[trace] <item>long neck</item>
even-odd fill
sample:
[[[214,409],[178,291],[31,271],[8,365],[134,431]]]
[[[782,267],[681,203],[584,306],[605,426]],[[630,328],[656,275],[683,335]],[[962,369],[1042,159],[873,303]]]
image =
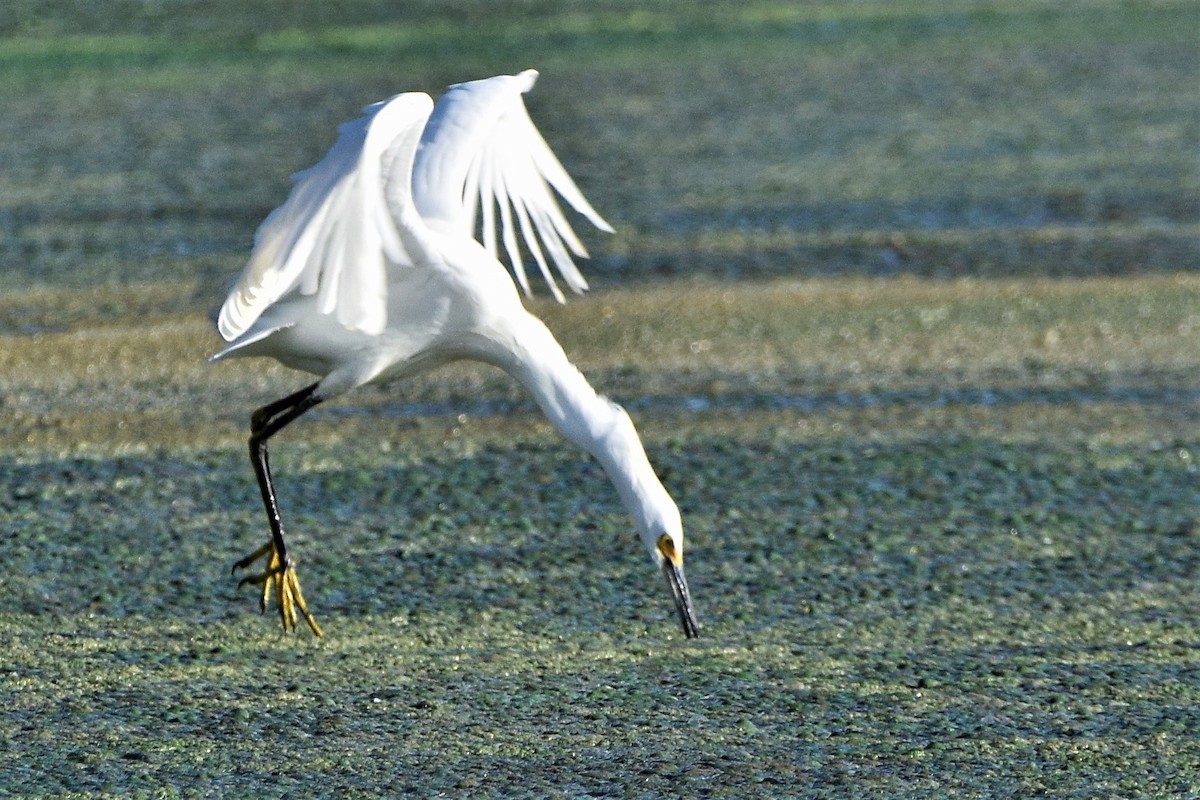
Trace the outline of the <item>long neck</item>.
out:
[[[529,390],[547,417],[564,436],[594,456],[602,465],[641,533],[652,532],[654,536],[680,525],[678,510],[652,469],[638,435],[628,415],[620,406],[598,395],[580,372],[570,361],[544,324],[529,314],[522,322],[510,363],[500,364]]]

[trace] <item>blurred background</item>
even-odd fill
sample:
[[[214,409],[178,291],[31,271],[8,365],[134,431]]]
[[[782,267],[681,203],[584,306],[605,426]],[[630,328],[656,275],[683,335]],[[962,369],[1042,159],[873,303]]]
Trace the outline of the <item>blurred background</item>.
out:
[[[222,281],[239,269],[258,221],[287,194],[288,175],[313,163],[332,142],[337,125],[374,101],[408,89],[439,93],[448,83],[536,67],[543,76],[528,100],[532,115],[586,193],[619,229],[616,237],[590,236],[597,283],[702,276],[720,279],[771,276],[1117,276],[1197,270],[1200,205],[1200,79],[1195,32],[1199,15],[1193,3],[1045,2],[1026,0],[879,3],[865,2],[459,2],[445,3],[169,2],[53,3],[13,1],[0,8],[0,288],[17,292],[35,287],[174,282],[196,287],[170,310],[215,303]],[[0,326],[21,329],[12,309]]]

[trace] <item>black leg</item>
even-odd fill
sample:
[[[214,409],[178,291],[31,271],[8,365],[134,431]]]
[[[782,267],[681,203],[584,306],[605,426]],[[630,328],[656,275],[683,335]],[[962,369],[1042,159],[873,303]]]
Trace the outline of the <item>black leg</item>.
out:
[[[320,637],[323,633],[306,607],[292,561],[288,554],[280,515],[270,472],[267,443],[271,436],[322,401],[316,394],[317,383],[313,385],[259,409],[252,415],[249,451],[268,518],[271,538],[265,545],[233,565],[234,571],[248,566],[259,558],[268,557],[267,568],[262,574],[245,578],[238,584],[252,583],[263,586],[261,606],[264,611],[273,590],[277,597],[284,629],[294,629],[296,621],[296,608],[300,611],[316,635]]]
[[[267,442],[271,436],[322,401],[314,394],[318,384],[312,384],[304,389],[259,409],[252,415],[249,451],[268,518],[272,539],[281,565],[285,570],[290,564],[283,529],[270,471]],[[240,561],[235,567],[244,566]]]

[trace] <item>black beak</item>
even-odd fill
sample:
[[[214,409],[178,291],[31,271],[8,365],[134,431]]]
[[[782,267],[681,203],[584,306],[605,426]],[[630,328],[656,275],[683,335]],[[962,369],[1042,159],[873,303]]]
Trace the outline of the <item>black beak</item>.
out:
[[[682,565],[678,565],[668,558],[664,558],[662,562],[662,569],[672,593],[684,633],[687,638],[697,638],[699,634],[699,626],[695,614]]]

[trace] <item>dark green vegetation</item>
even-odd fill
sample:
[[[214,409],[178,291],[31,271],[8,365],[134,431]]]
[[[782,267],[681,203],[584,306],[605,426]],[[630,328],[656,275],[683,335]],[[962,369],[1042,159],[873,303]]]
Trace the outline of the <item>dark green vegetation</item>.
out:
[[[685,3],[344,3],[54,4],[15,1],[0,15],[0,470],[0,796],[428,796],[1173,797],[1200,794],[1200,275],[1200,69],[1193,2]],[[267,363],[204,364],[217,345],[203,316],[246,255],[254,227],[357,107],[391,93],[533,66],[544,72],[529,105],[547,137],[619,234],[589,238],[596,291],[561,308],[535,303],[594,382],[629,406],[687,522],[689,576],[705,631],[696,643],[681,640],[667,595],[598,467],[559,440],[508,380],[467,366],[345,398],[282,435],[272,453],[307,595],[329,637],[283,636],[228,575],[228,567],[266,533],[243,443],[249,410],[307,380]]]

